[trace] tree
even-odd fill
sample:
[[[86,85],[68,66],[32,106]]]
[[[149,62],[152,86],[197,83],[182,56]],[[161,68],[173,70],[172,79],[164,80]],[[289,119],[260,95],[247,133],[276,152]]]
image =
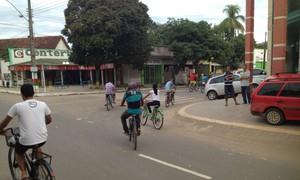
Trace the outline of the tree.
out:
[[[226,18],[221,22],[220,26],[224,29],[226,36],[227,40],[228,39],[235,37],[242,32],[242,33],[244,32],[244,28],[242,24],[238,21],[241,20],[243,23],[245,19],[244,16],[240,15],[239,16],[240,8],[238,5],[227,5],[223,11],[223,12],[227,14],[227,18]]]
[[[148,41],[147,31],[150,23],[150,19],[147,13],[148,9],[147,6],[138,0],[71,0],[68,4],[65,14],[66,23],[65,27],[61,33],[68,37],[68,41],[72,44],[72,52],[70,58],[73,61],[79,64],[90,65],[97,65],[109,62],[134,64],[140,66],[147,60],[150,53],[150,45]]]
[[[174,52],[175,59],[182,65],[186,63],[188,60],[193,61],[194,64],[197,64],[199,60],[204,59],[208,59],[213,56],[216,57],[217,49],[212,48],[216,45],[217,39],[215,38],[210,26],[207,22],[203,21],[198,22],[198,23],[190,21],[186,19],[169,19],[167,23],[164,26],[162,33],[163,41],[169,46],[170,50]]]

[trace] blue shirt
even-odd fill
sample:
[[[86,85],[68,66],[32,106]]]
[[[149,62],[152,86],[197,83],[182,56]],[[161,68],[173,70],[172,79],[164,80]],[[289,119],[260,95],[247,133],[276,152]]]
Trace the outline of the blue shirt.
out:
[[[141,104],[143,96],[141,92],[137,90],[132,90],[130,91],[125,92],[123,99],[123,100],[127,102],[127,108],[128,106],[127,112],[130,114],[138,115],[142,113],[141,106],[143,105]]]
[[[174,85],[172,81],[168,81],[165,85],[165,90],[168,91],[172,90],[173,87],[174,89]]]

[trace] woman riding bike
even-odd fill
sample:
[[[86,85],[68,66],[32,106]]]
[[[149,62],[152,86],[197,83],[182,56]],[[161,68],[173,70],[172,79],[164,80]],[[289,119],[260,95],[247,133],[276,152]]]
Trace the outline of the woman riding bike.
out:
[[[143,98],[144,100],[151,95],[151,101],[147,103],[147,106],[150,113],[152,113],[151,106],[155,106],[160,107],[160,98],[159,96],[160,92],[157,88],[157,84],[153,84],[152,89],[153,90],[150,90],[148,94]]]

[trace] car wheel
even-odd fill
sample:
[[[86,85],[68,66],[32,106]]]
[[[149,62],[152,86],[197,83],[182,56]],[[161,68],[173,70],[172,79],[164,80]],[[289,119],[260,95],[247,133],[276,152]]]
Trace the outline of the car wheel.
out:
[[[214,91],[209,91],[207,95],[209,100],[213,100],[217,99],[217,93]]]
[[[285,118],[281,110],[280,110],[276,108],[271,108],[267,110],[265,114],[265,117],[268,123],[274,125],[278,125],[282,124],[285,120]]]

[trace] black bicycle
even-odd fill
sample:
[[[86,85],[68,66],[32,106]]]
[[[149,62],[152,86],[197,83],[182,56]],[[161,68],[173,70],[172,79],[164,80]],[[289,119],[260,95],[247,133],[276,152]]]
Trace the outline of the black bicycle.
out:
[[[137,122],[138,115],[132,115],[129,119],[129,141],[132,141],[133,145],[133,149],[136,150],[137,148],[137,139],[138,135]]]
[[[167,92],[166,95],[165,103],[165,107],[169,107],[170,104],[174,105],[175,103],[175,92],[173,91],[169,92]]]
[[[34,147],[33,149],[32,147],[32,151],[30,154],[29,152],[25,153],[25,167],[27,172],[27,176],[28,176],[30,180],[55,180],[54,172],[53,171],[51,167],[52,157],[51,155],[44,153],[38,153],[37,150],[38,147]],[[15,146],[17,141],[18,141],[20,136],[18,128],[9,128],[4,131],[4,133],[6,140],[7,146],[9,146],[8,158],[9,166],[12,177],[13,180],[19,180],[21,177],[20,172],[16,158]]]
[[[109,94],[107,95],[106,96],[106,104],[105,104],[107,111],[108,111],[113,108],[113,103],[112,105],[113,101],[113,95]]]

